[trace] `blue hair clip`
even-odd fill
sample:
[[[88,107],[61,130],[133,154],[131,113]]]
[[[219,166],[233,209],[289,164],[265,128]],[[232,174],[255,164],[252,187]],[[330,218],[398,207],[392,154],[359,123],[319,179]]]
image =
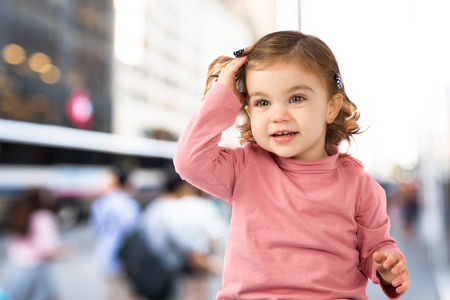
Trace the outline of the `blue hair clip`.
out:
[[[236,58],[239,57],[240,57],[240,55],[246,50],[244,49],[239,49],[241,50],[234,51],[233,54]]]

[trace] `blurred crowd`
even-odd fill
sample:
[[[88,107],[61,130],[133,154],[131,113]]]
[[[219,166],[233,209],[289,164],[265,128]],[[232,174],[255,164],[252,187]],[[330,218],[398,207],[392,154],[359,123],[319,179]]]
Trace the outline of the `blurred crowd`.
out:
[[[93,234],[96,266],[92,266],[92,271],[98,272],[104,280],[106,291],[105,300],[134,300],[143,299],[156,300],[193,299],[197,300],[208,299],[209,280],[216,280],[221,275],[223,254],[227,235],[227,214],[221,210],[216,200],[181,179],[174,169],[171,163],[164,168],[165,178],[161,194],[143,206],[136,200],[134,188],[129,179],[129,173],[119,168],[111,168],[107,182],[98,198],[94,200],[90,208],[89,227]],[[46,190],[38,188],[25,191],[17,200],[8,217],[5,242],[6,254],[6,263],[2,265],[0,281],[0,300],[43,300],[60,299],[56,282],[49,271],[49,265],[53,260],[68,257],[77,253],[76,241],[66,242],[61,241],[57,215],[52,209],[54,200]]]

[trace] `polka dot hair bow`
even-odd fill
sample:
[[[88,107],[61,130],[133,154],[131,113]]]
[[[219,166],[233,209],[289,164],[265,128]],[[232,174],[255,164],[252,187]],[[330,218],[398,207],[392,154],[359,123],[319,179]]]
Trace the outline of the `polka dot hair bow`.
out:
[[[239,49],[241,50],[234,51],[233,54],[236,58],[240,56],[245,50],[246,49]]]
[[[335,76],[335,79],[338,87],[340,90],[343,86],[342,78],[340,74],[338,72]]]
[[[341,75],[338,71],[337,65],[335,65],[335,71],[336,69],[335,76],[335,80],[339,89],[341,89],[343,86],[343,81]]]

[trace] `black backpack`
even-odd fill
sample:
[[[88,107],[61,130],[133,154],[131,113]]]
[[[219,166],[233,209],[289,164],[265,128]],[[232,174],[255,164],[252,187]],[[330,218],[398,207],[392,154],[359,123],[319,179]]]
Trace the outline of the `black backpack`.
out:
[[[175,274],[166,268],[159,258],[148,246],[144,238],[143,231],[137,230],[125,238],[122,245],[119,250],[118,255],[122,262],[124,269],[131,281],[133,283],[138,294],[152,300],[161,300],[166,298],[172,290],[175,281],[174,278]]]

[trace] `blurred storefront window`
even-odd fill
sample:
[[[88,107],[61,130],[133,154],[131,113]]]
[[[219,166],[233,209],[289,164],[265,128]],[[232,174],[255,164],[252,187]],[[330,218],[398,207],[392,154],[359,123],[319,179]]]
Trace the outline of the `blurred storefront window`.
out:
[[[92,1],[88,0],[66,1],[47,0],[43,1],[20,1],[4,0],[0,12],[0,26],[2,30],[0,37],[0,118],[37,123],[58,125],[72,127],[88,128],[84,123],[82,127],[72,120],[65,110],[66,103],[74,90],[82,88],[89,91],[92,101],[93,120],[89,129],[106,132],[111,132],[111,71],[114,12],[112,2],[107,0]]]

